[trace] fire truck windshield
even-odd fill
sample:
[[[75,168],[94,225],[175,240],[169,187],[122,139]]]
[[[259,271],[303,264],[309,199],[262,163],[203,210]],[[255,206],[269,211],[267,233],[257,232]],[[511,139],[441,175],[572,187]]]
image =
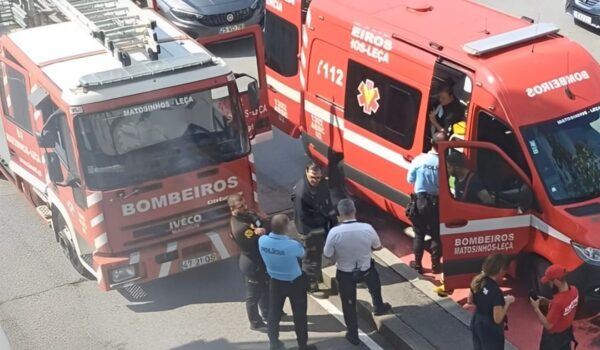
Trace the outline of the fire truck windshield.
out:
[[[237,103],[229,92],[229,87],[225,86],[215,89],[158,100],[103,112],[85,115],[76,118],[75,125],[80,153],[88,187],[95,189],[109,189],[139,184],[144,181],[175,175],[242,157],[249,152],[249,142],[245,126]]]
[[[547,191],[554,204],[566,204],[588,200],[600,196],[600,105],[548,122],[523,128],[523,132],[528,148]]]

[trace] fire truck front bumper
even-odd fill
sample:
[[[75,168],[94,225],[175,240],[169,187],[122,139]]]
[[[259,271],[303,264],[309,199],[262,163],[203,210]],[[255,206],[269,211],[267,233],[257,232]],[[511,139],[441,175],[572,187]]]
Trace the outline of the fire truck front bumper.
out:
[[[134,283],[139,284],[172,275],[236,255],[238,251],[225,232],[219,232],[215,231],[204,234],[194,234],[161,244],[143,248],[126,254],[115,256],[106,256],[94,255],[94,262],[98,283],[101,289],[105,291],[128,287]]]
[[[585,298],[586,301],[600,301],[600,267],[585,263],[568,275],[568,282],[576,286],[579,290],[580,298]]]

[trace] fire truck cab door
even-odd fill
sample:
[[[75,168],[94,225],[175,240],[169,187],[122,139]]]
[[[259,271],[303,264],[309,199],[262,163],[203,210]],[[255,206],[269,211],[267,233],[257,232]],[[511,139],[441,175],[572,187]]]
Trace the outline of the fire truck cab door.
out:
[[[266,66],[266,78],[268,89],[269,104],[274,110],[271,120],[272,125],[294,137],[298,137],[300,129],[303,125],[302,115],[305,75],[304,77],[307,62],[303,45],[309,44],[302,41],[307,37],[302,34],[304,30],[303,21],[303,11],[302,4],[309,3],[302,0],[267,0],[266,5],[264,31]]]
[[[470,142],[461,141],[440,143],[439,196],[440,231],[443,250],[444,284],[446,290],[467,287],[474,275],[480,272],[482,263],[486,256],[497,253],[501,253],[513,256],[519,253],[529,241],[531,230],[531,215],[527,214],[533,203],[533,198],[530,181],[523,171],[496,145],[484,142]]]
[[[198,38],[199,42],[215,55],[224,59],[229,67],[231,67],[234,73],[247,75],[237,79],[237,86],[241,96],[243,112],[248,126],[248,134],[252,139],[255,135],[264,134],[272,130],[268,119],[272,111],[268,108],[267,85],[265,74],[265,60],[262,30],[258,24],[237,31],[204,38]],[[251,108],[249,86],[254,80],[258,85],[259,103],[257,108]]]
[[[1,156],[6,163],[10,163],[10,168],[21,177],[39,189],[43,189],[45,173],[40,152],[35,135],[37,119],[33,118],[33,109],[29,101],[29,96],[31,89],[28,72],[4,57],[0,57],[2,87],[0,87],[2,108],[3,138],[7,140],[8,159],[4,159],[7,154],[4,145],[0,146]]]

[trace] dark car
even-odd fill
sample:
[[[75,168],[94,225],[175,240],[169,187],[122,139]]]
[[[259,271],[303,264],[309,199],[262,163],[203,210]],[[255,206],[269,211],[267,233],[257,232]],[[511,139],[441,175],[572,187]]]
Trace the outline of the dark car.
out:
[[[600,0],[567,0],[565,7],[566,12],[574,17],[576,23],[591,27],[597,29],[595,30],[600,30]]]
[[[262,23],[264,15],[265,5],[265,0],[157,0],[157,4],[160,12],[189,35],[193,37],[205,37],[239,30],[251,25]]]

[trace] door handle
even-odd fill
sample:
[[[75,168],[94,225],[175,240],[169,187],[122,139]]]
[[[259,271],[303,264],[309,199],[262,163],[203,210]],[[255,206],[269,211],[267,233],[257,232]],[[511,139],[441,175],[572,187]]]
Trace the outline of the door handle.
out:
[[[271,84],[267,84],[268,89],[273,92],[275,93],[279,93],[278,92]]]
[[[451,228],[457,228],[466,226],[468,222],[466,219],[457,219],[446,223],[446,227]]]
[[[409,155],[402,155],[403,159],[410,163],[413,161],[414,157],[413,157]]]

